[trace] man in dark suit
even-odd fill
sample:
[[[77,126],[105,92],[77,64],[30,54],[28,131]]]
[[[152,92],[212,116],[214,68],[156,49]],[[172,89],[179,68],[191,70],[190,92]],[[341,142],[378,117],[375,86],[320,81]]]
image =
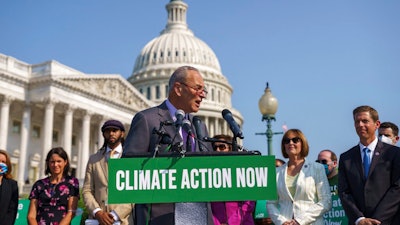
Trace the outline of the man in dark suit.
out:
[[[168,98],[160,105],[137,113],[132,120],[129,132],[125,142],[124,148],[123,157],[132,157],[136,154],[149,152],[155,154],[156,150],[160,152],[169,151],[199,151],[198,143],[203,145],[201,149],[204,151],[212,151],[211,144],[207,143],[197,142],[193,140],[185,139],[192,142],[191,149],[187,149],[186,145],[181,145],[184,141],[182,128],[177,130],[172,124],[163,126],[161,130],[158,134],[154,130],[159,130],[162,124],[168,121],[176,121],[176,113],[179,109],[183,111],[187,120],[192,121],[192,115],[189,114],[198,111],[201,103],[207,94],[202,76],[197,69],[189,66],[184,66],[177,69],[171,76],[169,80],[169,91]],[[175,225],[178,217],[175,213],[179,204],[135,204],[136,221],[136,225]],[[212,217],[209,203],[205,206],[205,212],[200,213],[208,218],[203,218],[208,224],[212,224]],[[204,135],[209,135],[206,128],[203,123],[201,129]],[[199,213],[186,209],[192,215],[186,215],[189,217]],[[200,224],[200,221],[191,221],[192,224]],[[169,138],[169,141],[163,140],[163,136]],[[196,128],[191,131],[196,133]]]
[[[359,144],[347,151],[341,154],[339,162],[339,182],[338,186],[339,194],[343,207],[349,219],[349,224],[363,225],[367,224],[398,225],[400,221],[400,215],[399,211],[400,201],[400,148],[379,141],[375,134],[380,125],[378,112],[370,106],[360,106],[353,110],[353,116],[355,129],[360,139]]]

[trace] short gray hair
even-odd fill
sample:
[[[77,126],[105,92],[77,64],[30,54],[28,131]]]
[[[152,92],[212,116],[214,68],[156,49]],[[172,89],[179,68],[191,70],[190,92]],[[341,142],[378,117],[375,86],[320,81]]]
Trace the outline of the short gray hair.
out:
[[[189,66],[182,66],[175,70],[174,72],[171,76],[169,80],[169,92],[171,91],[173,87],[175,82],[182,82],[186,81],[187,71],[192,70],[198,72],[199,72],[199,70],[193,67]]]

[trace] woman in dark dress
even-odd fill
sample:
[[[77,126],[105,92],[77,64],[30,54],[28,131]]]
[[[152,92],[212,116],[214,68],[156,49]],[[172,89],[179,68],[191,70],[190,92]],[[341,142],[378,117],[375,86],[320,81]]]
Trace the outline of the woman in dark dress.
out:
[[[16,181],[12,179],[12,174],[11,176],[12,169],[9,154],[4,150],[0,150],[0,223],[3,225],[13,225],[15,221],[17,213],[18,207],[18,186]]]
[[[32,188],[32,190],[29,197],[30,201],[28,216],[28,225],[66,225],[70,224],[76,212],[79,195],[79,181],[74,177],[69,176],[69,172],[70,166],[67,153],[61,147],[50,149],[46,159],[46,165],[45,174],[48,175],[46,178],[36,181]]]

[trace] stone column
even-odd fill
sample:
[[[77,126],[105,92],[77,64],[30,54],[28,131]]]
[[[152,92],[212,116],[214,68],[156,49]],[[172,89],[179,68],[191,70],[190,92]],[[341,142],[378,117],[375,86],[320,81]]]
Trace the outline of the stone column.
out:
[[[211,128],[209,122],[209,117],[208,116],[204,116],[204,121],[202,122],[206,125],[208,132],[208,136],[211,137],[212,137]]]
[[[72,106],[66,106],[65,109],[65,120],[64,120],[63,145],[64,149],[68,155],[69,159],[72,160],[72,156],[73,157],[71,153],[72,145],[72,139],[73,117],[74,107]]]
[[[12,100],[13,99],[9,96],[4,96],[3,100],[1,104],[1,111],[0,116],[1,114],[0,123],[0,149],[8,150],[7,149],[8,129],[9,121],[9,117],[10,103]]]
[[[43,129],[44,127],[43,134],[42,155],[42,162],[40,166],[41,166],[39,177],[42,177],[44,173],[45,169],[45,160],[48,153],[52,147],[53,128],[54,118],[54,110],[55,102],[51,100],[48,100],[45,108],[45,112],[43,124]]]
[[[219,123],[219,119],[218,118],[214,118],[214,128],[215,132],[214,135],[219,134],[221,134],[221,128]]]
[[[82,179],[83,179],[85,175],[86,165],[88,161],[89,157],[90,149],[89,151],[90,137],[90,127],[91,113],[87,112],[86,112],[83,118],[81,137],[81,143],[82,143],[80,152],[80,156],[78,162],[78,167],[77,178]]]
[[[98,150],[99,149],[103,146],[104,142],[104,139],[103,134],[101,130],[102,125],[105,123],[106,119],[104,118],[103,117],[100,121],[98,131],[97,129],[98,134],[97,141],[98,145],[97,143]]]
[[[25,182],[25,180],[28,176],[28,170],[29,166],[27,165],[28,149],[29,137],[31,125],[31,106],[28,102],[28,104],[26,104],[23,112],[22,119],[20,146],[20,156],[18,164],[18,183],[20,194],[23,190],[23,186]]]
[[[229,128],[227,123],[224,119],[222,122],[222,130],[224,134],[229,134],[230,128]]]

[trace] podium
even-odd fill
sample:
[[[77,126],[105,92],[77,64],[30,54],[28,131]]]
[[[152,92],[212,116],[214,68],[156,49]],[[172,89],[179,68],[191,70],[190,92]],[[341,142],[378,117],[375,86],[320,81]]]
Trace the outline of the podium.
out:
[[[159,203],[192,202],[230,201],[253,200],[277,200],[276,184],[275,161],[275,156],[262,156],[259,151],[243,151],[241,152],[187,152],[183,154],[176,152],[158,152],[156,156],[152,153],[142,153],[131,155],[126,155],[120,159],[109,159],[109,204],[124,203]]]

